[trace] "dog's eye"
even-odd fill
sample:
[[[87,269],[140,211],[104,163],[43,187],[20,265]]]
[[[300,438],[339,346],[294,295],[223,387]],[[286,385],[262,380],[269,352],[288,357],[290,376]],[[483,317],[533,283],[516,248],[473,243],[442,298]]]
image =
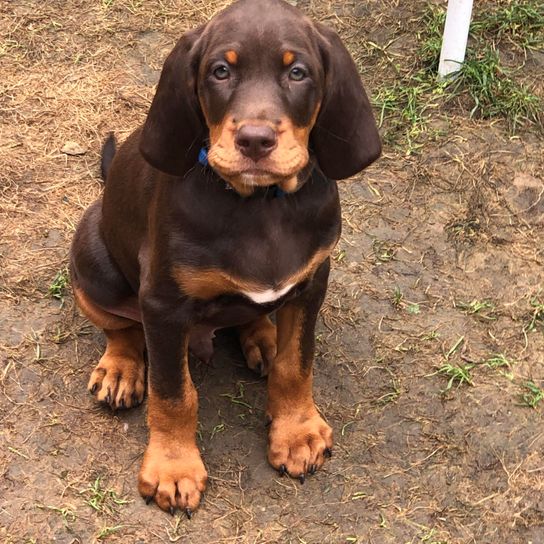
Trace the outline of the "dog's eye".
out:
[[[219,80],[223,80],[228,79],[230,75],[230,71],[228,67],[225,65],[220,65],[213,70],[213,74],[215,78]]]
[[[306,78],[307,74],[305,70],[301,67],[299,66],[295,66],[290,70],[289,74],[289,78],[294,81],[300,81]]]

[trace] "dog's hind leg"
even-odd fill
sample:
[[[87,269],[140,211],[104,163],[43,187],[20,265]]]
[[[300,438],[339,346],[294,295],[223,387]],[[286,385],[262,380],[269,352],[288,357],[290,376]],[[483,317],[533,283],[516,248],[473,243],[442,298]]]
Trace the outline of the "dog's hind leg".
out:
[[[76,300],[80,308],[89,320],[98,327],[103,329],[107,340],[106,351],[91,374],[88,384],[88,388],[98,401],[108,403],[113,409],[120,408],[129,408],[140,404],[143,400],[145,388],[145,368],[144,355],[145,343],[143,331],[141,324],[106,312],[92,302],[84,292],[76,287],[74,291]]]
[[[262,376],[266,376],[276,356],[277,346],[277,341],[276,326],[273,324],[268,315],[264,315],[245,325],[237,327],[241,347],[247,363],[248,367],[258,373]]]
[[[126,281],[113,263],[99,233],[100,202],[96,202],[86,213],[78,227],[71,252],[71,275],[75,301],[84,315],[97,327],[104,330],[107,341],[106,351],[93,371],[88,384],[89,391],[94,395],[98,401],[107,403],[113,408],[129,408],[142,402],[145,389],[145,368],[144,357],[145,343],[142,325],[138,322],[139,310],[136,299]],[[109,311],[109,307],[121,309],[120,313]],[[95,301],[97,296],[101,297],[100,304]]]

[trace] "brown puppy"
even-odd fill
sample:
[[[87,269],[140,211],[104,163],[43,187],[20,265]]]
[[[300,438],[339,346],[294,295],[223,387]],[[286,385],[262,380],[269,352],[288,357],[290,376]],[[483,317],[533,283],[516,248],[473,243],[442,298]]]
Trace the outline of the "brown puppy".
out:
[[[198,399],[187,365],[188,348],[204,360],[211,356],[213,330],[237,326],[248,365],[268,375],[269,463],[281,472],[303,480],[322,465],[332,446],[332,430],[319,415],[311,395],[315,321],[326,292],[330,254],[340,235],[340,212],[336,180],[354,175],[380,155],[380,143],[372,112],[353,62],[335,32],[312,22],[282,0],[241,0],[214,17],[209,23],[183,36],[165,62],[157,90],[144,126],[135,131],[116,153],[113,138],[105,144],[102,167],[107,176],[104,196],[87,210],[76,232],[71,253],[71,268],[75,297],[83,313],[107,334],[107,350],[90,377],[89,388],[96,398],[116,408],[128,408],[144,400],[144,349],[149,359],[148,408],[149,440],[139,477],[139,493],[165,510],[184,509],[189,516],[199,503],[208,478],[195,441]],[[276,311],[276,327],[267,317]]]

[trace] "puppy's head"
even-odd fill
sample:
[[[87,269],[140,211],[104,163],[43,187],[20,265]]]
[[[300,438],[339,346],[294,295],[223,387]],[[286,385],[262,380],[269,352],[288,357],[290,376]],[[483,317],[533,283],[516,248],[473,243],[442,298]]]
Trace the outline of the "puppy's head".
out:
[[[352,59],[336,34],[322,25],[313,23],[294,8],[281,0],[240,0],[216,16],[206,25],[184,35],[166,60],[155,96],[143,130],[140,148],[143,155],[156,168],[174,175],[184,175],[196,162],[200,148],[207,145],[209,165],[242,195],[250,195],[256,186],[280,185],[287,193],[297,189],[299,172],[307,165],[312,151],[324,174],[333,179],[349,177],[367,166],[380,155],[381,145],[369,103]]]

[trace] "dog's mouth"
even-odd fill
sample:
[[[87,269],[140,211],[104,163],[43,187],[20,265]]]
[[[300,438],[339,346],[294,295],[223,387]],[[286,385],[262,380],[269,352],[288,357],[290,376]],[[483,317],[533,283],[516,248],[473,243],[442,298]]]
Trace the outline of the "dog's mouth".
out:
[[[258,178],[263,177],[273,177],[278,175],[269,170],[255,167],[251,168],[249,168],[246,170],[240,172],[240,174],[251,176],[254,176]]]
[[[238,177],[242,178],[248,185],[263,186],[274,185],[297,175],[298,170],[286,173],[281,173],[262,168],[252,167],[247,169],[243,170],[238,173]]]
[[[236,191],[245,196],[251,194],[255,188],[277,185],[287,192],[294,192],[297,187],[297,175],[308,163],[309,157],[306,149],[293,149],[288,153],[282,153],[283,161],[269,157],[256,162],[246,158],[236,151],[228,153],[223,147],[212,145],[208,153],[208,161],[210,165],[219,176],[227,181]]]

